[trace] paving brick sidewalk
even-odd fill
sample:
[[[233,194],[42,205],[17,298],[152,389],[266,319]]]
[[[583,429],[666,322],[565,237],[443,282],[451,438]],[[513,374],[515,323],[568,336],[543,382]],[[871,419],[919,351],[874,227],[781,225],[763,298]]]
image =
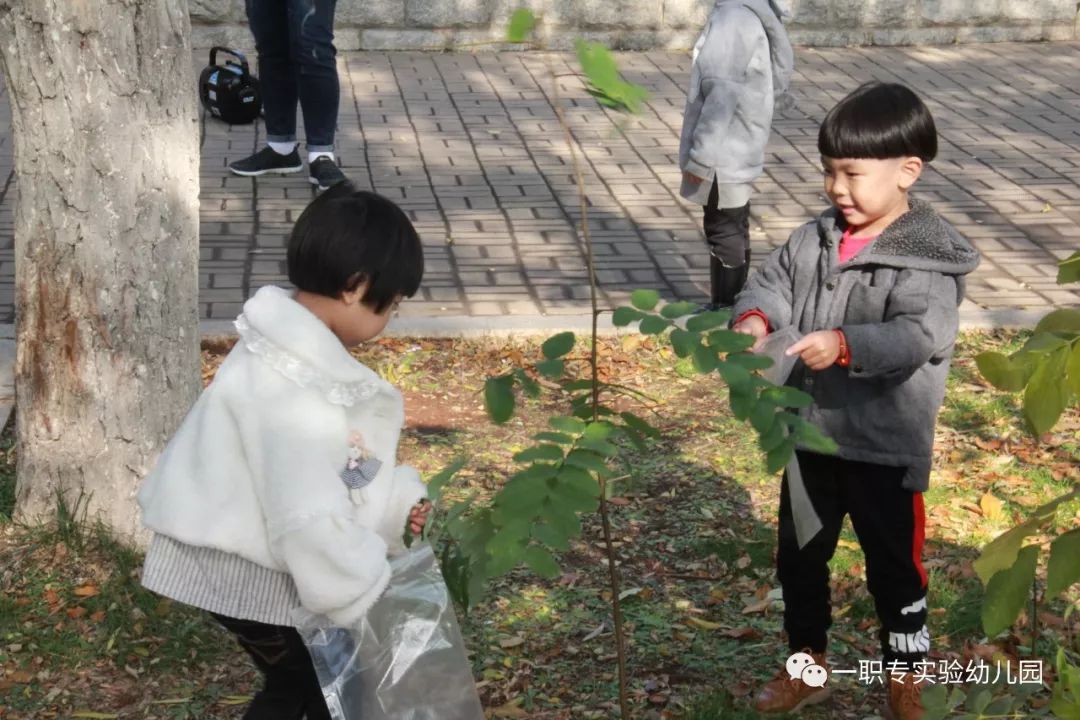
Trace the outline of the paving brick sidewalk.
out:
[[[391,197],[409,211],[426,243],[427,269],[421,297],[402,306],[405,316],[580,315],[587,306],[585,259],[574,229],[579,213],[566,147],[551,104],[549,65],[555,71],[585,170],[598,271],[606,305],[622,302],[630,289],[655,286],[671,297],[702,299],[707,287],[707,259],[700,233],[700,209],[678,198],[676,157],[689,56],[662,52],[621,55],[624,73],[653,94],[644,114],[626,121],[602,109],[582,90],[571,55],[372,53],[341,54],[342,90],[338,143],[345,171],[357,184]],[[777,120],[764,175],[757,184],[752,225],[755,261],[825,205],[816,150],[817,125],[826,110],[849,90],[870,77],[906,82],[928,99],[942,136],[940,155],[920,182],[919,191],[980,248],[985,260],[968,285],[968,301],[985,309],[1080,304],[1080,293],[1056,286],[1054,262],[1080,247],[1080,45],[1074,44],[996,44],[938,47],[799,50],[795,86],[796,108]],[[305,175],[254,180],[230,176],[224,166],[262,146],[261,127],[229,127],[207,119],[202,143],[201,314],[205,319],[232,319],[246,296],[263,284],[283,282],[285,238],[293,220],[314,195]],[[14,200],[8,98],[0,92],[0,322],[12,322],[12,207]]]

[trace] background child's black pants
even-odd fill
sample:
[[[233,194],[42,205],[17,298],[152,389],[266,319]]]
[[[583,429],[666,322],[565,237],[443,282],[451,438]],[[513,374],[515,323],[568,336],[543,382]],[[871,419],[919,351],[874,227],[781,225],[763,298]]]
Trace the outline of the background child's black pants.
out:
[[[724,266],[730,268],[739,268],[750,263],[749,203],[741,207],[731,208],[718,208],[718,185],[714,182],[708,201],[704,208],[703,227],[706,241],[711,255],[721,261]]]
[[[252,659],[264,677],[264,688],[257,693],[244,716],[244,720],[324,720],[330,720],[331,716],[325,702],[311,657],[296,628],[272,625],[213,614],[214,618],[238,639],[240,645]]]
[[[923,497],[900,486],[907,469],[859,462],[801,451],[797,457],[808,493],[824,527],[803,549],[799,550],[793,521],[786,473],[781,492],[777,570],[785,602],[784,625],[792,652],[808,647],[815,652],[825,651],[831,615],[828,562],[834,553],[845,514],[849,514],[864,555],[868,584],[881,625],[880,637],[885,663],[897,660],[907,665],[924,658],[929,648],[929,635],[925,625],[927,613],[927,577],[922,563],[925,523]]]

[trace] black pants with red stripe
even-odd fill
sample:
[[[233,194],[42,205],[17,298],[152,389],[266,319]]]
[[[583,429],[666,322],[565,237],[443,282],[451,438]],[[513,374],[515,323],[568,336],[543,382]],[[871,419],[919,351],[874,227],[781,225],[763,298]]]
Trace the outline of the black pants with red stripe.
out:
[[[783,481],[780,508],[777,571],[785,602],[784,625],[792,652],[808,648],[815,652],[825,651],[831,614],[828,562],[834,554],[845,514],[849,515],[865,557],[867,581],[881,625],[880,638],[886,669],[896,660],[899,668],[924,659],[929,648],[929,635],[925,625],[927,614],[927,577],[921,561],[925,532],[925,515],[922,495],[901,487],[906,468],[877,465],[806,452],[798,452],[799,465],[808,494],[824,527],[803,549],[798,548],[786,476]]]

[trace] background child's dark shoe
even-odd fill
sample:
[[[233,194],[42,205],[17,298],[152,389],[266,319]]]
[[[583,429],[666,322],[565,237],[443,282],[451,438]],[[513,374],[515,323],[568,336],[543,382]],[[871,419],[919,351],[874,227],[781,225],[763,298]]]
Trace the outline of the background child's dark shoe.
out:
[[[319,190],[325,190],[332,186],[344,181],[347,179],[335,162],[335,160],[327,156],[319,156],[309,165],[310,182],[318,187]]]
[[[271,173],[286,174],[298,172],[303,169],[303,164],[297,149],[286,155],[278,153],[268,146],[248,157],[230,164],[228,169],[235,174],[243,176],[258,176]]]

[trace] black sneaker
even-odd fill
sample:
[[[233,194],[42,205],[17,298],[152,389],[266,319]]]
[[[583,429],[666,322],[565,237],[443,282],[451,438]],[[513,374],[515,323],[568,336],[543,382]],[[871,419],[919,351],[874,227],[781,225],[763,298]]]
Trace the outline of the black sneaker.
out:
[[[243,176],[259,176],[269,173],[287,174],[302,171],[303,165],[299,153],[295,148],[292,152],[286,155],[279,154],[268,146],[248,157],[230,164],[228,169],[235,174]]]
[[[342,172],[337,165],[334,159],[327,156],[319,156],[314,161],[309,164],[309,179],[312,184],[317,186],[319,190],[325,190],[334,185],[347,180],[346,176]]]

